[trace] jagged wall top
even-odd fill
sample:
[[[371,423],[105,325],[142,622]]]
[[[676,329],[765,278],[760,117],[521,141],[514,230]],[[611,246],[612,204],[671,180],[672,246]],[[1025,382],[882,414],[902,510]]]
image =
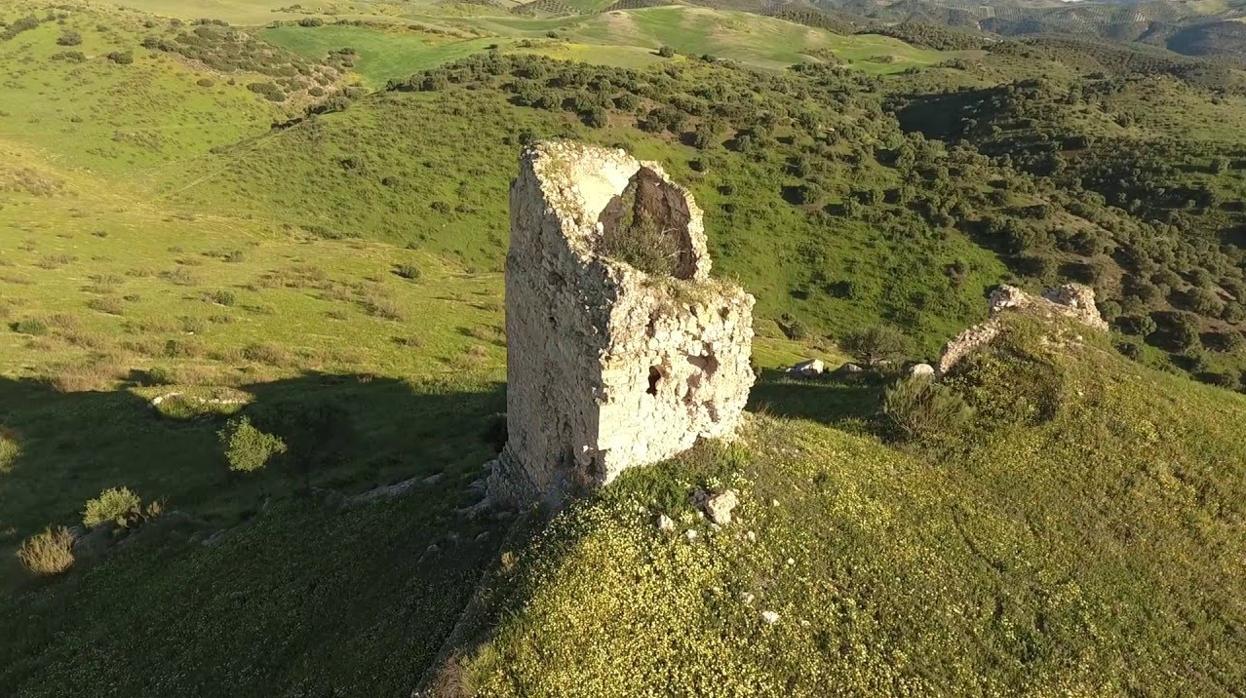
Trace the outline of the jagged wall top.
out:
[[[640,161],[622,150],[569,141],[543,141],[527,148],[521,156],[521,168],[528,169],[538,181],[548,203],[563,227],[563,232],[573,252],[585,262],[601,262],[620,271],[640,272],[600,252],[599,245],[608,221],[603,215],[610,204],[635,178],[644,177],[659,184],[654,190],[681,220],[680,237],[682,279],[703,281],[709,278],[711,262],[707,251],[702,212],[686,189],[670,179],[658,163]]]
[[[1083,285],[1068,283],[1046,291],[1040,297],[1030,294],[1017,287],[1005,284],[998,287],[991,293],[988,306],[990,317],[987,321],[967,329],[946,344],[938,363],[937,372],[940,376],[945,374],[970,353],[993,342],[1003,329],[999,315],[1005,311],[1026,312],[1042,317],[1065,317],[1096,330],[1107,331],[1108,325],[1098,310],[1093,289]]]

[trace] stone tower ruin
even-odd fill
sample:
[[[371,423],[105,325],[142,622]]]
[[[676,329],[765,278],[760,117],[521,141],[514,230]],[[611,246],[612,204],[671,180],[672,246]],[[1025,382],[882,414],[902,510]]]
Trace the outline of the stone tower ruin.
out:
[[[570,495],[607,483],[629,467],[655,463],[689,449],[698,439],[728,436],[737,429],[754,377],[749,365],[754,298],[737,286],[709,278],[710,265],[700,210],[687,190],[671,181],[657,164],[640,162],[622,151],[571,142],[543,142],[525,149],[510,194],[511,237],[506,267],[506,326],[508,342],[507,442],[489,477],[489,500],[495,503],[521,504],[542,501],[556,505]]]

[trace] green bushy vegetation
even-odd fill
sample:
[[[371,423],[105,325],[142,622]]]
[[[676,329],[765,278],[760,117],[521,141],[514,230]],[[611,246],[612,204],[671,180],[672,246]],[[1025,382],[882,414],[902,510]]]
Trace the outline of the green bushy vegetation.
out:
[[[120,527],[126,527],[132,519],[138,516],[141,511],[141,499],[126,487],[104,489],[98,496],[87,501],[83,513],[82,523],[89,528],[104,523],[112,523]]]
[[[244,416],[230,420],[218,434],[230,470],[238,472],[253,472],[264,467],[272,457],[285,453],[288,448],[281,438],[261,431],[253,426],[248,418]]]
[[[1025,174],[1035,185],[1057,192],[1067,216],[1052,206],[1010,206],[974,222],[980,239],[1013,256],[1010,264],[1017,273],[1043,281],[1062,276],[1095,286],[1102,309],[1117,327],[1170,354],[1169,365],[1197,374],[1208,367],[1188,356],[1202,335],[1214,336],[1220,345],[1231,345],[1246,329],[1242,246],[1232,236],[1244,224],[1242,202],[1246,197],[1240,173],[1228,167],[1237,146],[1223,129],[1191,129],[1186,124],[1201,109],[1216,109],[1217,93],[1242,94],[1241,77],[1232,72],[1213,81],[1180,60],[1116,60],[1125,49],[1106,48],[1080,55],[1077,71],[1066,77],[1026,79],[984,88],[937,93],[905,103],[900,112],[902,124],[951,143],[968,144],[995,161]],[[1246,357],[1235,353],[1214,357],[1215,369],[1234,373],[1246,366]],[[1074,47],[1057,42],[1038,42],[1031,58],[1062,56]]]

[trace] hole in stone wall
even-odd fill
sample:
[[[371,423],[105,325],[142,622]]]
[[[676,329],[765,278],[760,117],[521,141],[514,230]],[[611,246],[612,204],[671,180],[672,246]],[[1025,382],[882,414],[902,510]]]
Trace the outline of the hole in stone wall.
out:
[[[648,378],[648,385],[646,393],[650,395],[656,396],[657,394],[658,385],[662,378],[662,373],[658,367],[655,366],[650,368]]]
[[[709,380],[713,377],[719,366],[717,359],[711,355],[702,356],[688,356],[687,361],[698,370],[691,373],[687,380],[687,391],[684,398],[689,401],[694,398],[698,390]]]
[[[651,275],[690,279],[695,275],[696,267],[688,225],[691,217],[684,194],[664,180],[651,169],[642,167],[631,179],[622,192],[608,203],[599,218],[603,231],[597,245],[598,253],[627,263],[639,270]]]

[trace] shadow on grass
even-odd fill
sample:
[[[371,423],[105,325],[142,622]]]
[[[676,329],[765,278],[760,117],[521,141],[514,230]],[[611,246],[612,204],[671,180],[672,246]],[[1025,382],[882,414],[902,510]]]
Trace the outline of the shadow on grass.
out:
[[[809,420],[832,426],[858,425],[871,421],[878,413],[883,386],[877,382],[864,379],[845,381],[832,378],[803,379],[791,378],[784,371],[767,369],[761,373],[752,391],[748,405],[750,411],[763,412],[780,417]]]
[[[0,380],[0,422],[20,440],[22,453],[0,483],[5,525],[19,532],[2,542],[6,548],[47,524],[76,524],[83,501],[109,486],[127,485],[146,499],[168,497],[169,509],[192,516],[197,525],[151,523],[112,545],[99,560],[78,565],[59,579],[25,585],[0,598],[0,626],[21,630],[0,636],[0,682],[20,695],[85,695],[110,692],[138,695],[407,695],[420,684],[442,695],[459,692],[458,661],[487,641],[506,610],[522,607],[531,588],[509,584],[502,556],[523,551],[547,522],[540,512],[512,521],[467,518],[456,510],[477,500],[470,487],[494,449],[487,434],[505,400],[501,384],[412,384],[364,376],[313,374],[240,388],[256,398],[242,413],[281,426],[280,414],[328,411],[348,421],[351,428],[321,444],[307,434],[281,433],[299,460],[312,456],[316,466],[300,471],[298,462],[272,465],[256,477],[228,476],[215,435],[224,418],[177,422],[159,416],[146,401],[128,391],[59,394],[39,382]],[[766,372],[754,390],[751,409],[838,426],[868,420],[876,410],[878,385],[791,380],[777,372]],[[339,493],[348,494],[415,477],[422,480],[408,496],[343,509]],[[546,552],[556,556],[576,546],[568,539]]]
[[[479,499],[470,487],[493,450],[482,435],[505,401],[501,384],[418,384],[364,376],[314,375],[242,387],[256,399],[243,413],[275,415],[308,408],[321,415],[326,408],[351,424],[323,450],[307,435],[281,434],[298,445],[298,457],[315,456],[315,468],[298,471],[298,463],[275,464],[255,477],[229,476],[214,435],[224,418],[171,422],[130,391],[61,394],[35,381],[0,380],[0,423],[14,435],[22,450],[0,482],[6,558],[21,538],[45,526],[78,524],[83,501],[107,487],[127,485],[146,500],[167,498],[170,513],[113,543],[97,562],[80,564],[55,580],[15,585],[0,600],[0,625],[20,630],[0,637],[0,683],[20,695],[83,695],[113,692],[137,695],[396,695],[409,693],[451,633],[482,574],[494,564],[509,522],[469,519],[455,511]],[[415,477],[421,480],[407,496],[342,508],[341,495]]]

